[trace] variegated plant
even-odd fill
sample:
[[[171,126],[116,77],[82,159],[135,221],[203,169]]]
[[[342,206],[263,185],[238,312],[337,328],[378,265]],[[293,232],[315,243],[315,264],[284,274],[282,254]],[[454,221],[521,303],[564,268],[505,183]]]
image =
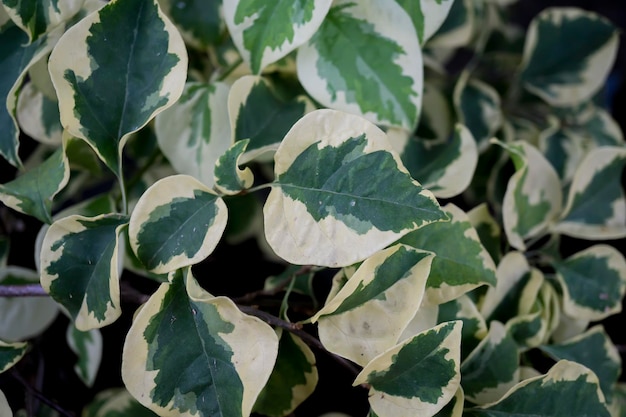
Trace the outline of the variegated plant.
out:
[[[23,359],[40,360],[34,348],[54,322],[65,324],[64,341],[77,358],[74,370],[81,383],[95,389],[102,359],[122,351],[119,387],[104,387],[83,407],[56,403],[29,385],[25,390],[62,414],[98,417],[129,416],[268,417],[298,416],[302,410],[349,411],[353,417],[568,416],[623,417],[626,413],[626,386],[621,382],[622,362],[606,319],[620,314],[626,290],[626,262],[621,244],[626,237],[626,201],[622,179],[626,157],[626,144],[603,93],[618,50],[618,28],[605,17],[573,7],[546,8],[526,28],[513,24],[516,0],[1,0],[0,7],[0,152],[8,178],[1,184],[0,299],[0,416],[22,415],[25,403],[2,394],[5,381],[29,384]],[[363,390],[363,404],[335,404],[319,397],[321,384],[332,384],[317,363],[322,354],[351,375],[345,390]],[[108,352],[101,329],[129,317],[121,349]],[[35,230],[34,242],[17,241],[14,218]],[[473,56],[461,67],[454,58],[460,48]],[[248,273],[238,275],[220,265],[246,265]],[[33,263],[15,261],[17,253],[35,254]],[[254,242],[254,255],[243,242]],[[268,264],[280,272],[266,274]]]

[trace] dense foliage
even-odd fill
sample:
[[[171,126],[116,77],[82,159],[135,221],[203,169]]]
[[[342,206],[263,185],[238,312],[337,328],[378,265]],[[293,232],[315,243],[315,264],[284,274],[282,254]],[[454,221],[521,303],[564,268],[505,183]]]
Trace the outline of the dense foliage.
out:
[[[619,47],[619,29],[606,17],[574,7],[547,7],[523,29],[509,15],[516,0],[315,0],[208,0],[2,0],[0,7],[0,95],[7,98],[0,112],[0,154],[12,172],[0,187],[3,226],[0,249],[0,415],[163,416],[302,416],[311,414],[310,400],[335,381],[321,378],[321,364],[349,376],[345,388],[360,392],[359,404],[333,404],[333,410],[376,417],[449,416],[626,416],[626,386],[621,382],[622,360],[605,321],[620,313],[626,289],[626,258],[614,242],[626,238],[626,201],[622,180],[626,155],[623,133],[607,109],[605,87]],[[49,365],[52,348],[72,353],[75,377],[88,389],[110,366],[119,371],[119,382],[71,405],[57,397]],[[107,342],[107,330],[116,326],[123,335],[119,345]],[[15,241],[21,224],[31,230],[32,239]],[[17,254],[33,254],[33,264],[13,262]]]

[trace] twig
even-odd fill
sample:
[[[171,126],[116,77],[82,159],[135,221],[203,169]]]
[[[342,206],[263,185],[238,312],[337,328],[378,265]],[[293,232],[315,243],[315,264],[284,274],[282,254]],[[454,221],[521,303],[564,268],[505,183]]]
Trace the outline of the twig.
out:
[[[25,380],[14,370],[12,370],[11,375],[17,381],[32,395],[60,414],[66,417],[76,417],[72,412],[66,410],[44,395],[39,391],[34,388]]]
[[[41,286],[40,284],[28,284],[26,285],[0,285],[0,297],[21,297],[44,296],[48,296],[48,295]]]

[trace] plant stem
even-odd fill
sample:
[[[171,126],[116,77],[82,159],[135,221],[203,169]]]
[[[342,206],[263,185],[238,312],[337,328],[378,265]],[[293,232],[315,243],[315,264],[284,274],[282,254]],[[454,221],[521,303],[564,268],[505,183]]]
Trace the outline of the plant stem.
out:
[[[40,284],[28,284],[26,285],[0,285],[0,297],[20,297],[43,296],[48,296],[48,295],[41,286]]]
[[[57,404],[53,401],[49,399],[39,391],[32,387],[27,381],[23,379],[21,375],[14,370],[12,370],[11,375],[14,379],[18,381],[29,393],[63,416],[68,417],[75,417],[73,413],[66,410]]]
[[[221,74],[217,79],[217,81],[222,81],[228,77],[243,61],[243,57],[239,57],[236,61]]]

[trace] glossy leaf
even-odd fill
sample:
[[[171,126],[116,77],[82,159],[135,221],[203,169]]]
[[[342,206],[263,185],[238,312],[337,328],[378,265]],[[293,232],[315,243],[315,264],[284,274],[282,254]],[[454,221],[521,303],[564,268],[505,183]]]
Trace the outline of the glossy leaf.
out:
[[[462,386],[459,386],[454,396],[440,411],[436,413],[433,417],[462,417],[463,413],[464,405],[464,395]]]
[[[239,78],[234,82],[230,90],[228,100],[228,109],[232,134],[233,142],[248,139],[249,143],[242,159],[244,163],[253,159],[265,160],[273,155],[282,140],[292,126],[303,116],[315,108],[311,100],[304,95],[298,95],[292,98],[286,99],[279,96],[275,86],[266,77],[247,75]]]
[[[437,317],[437,322],[442,323],[442,322],[458,320],[463,322],[461,344],[461,360],[464,360],[488,334],[488,326],[484,318],[480,313],[477,306],[468,295],[465,294],[453,300],[438,306]]]
[[[489,205],[486,203],[481,203],[467,212],[468,219],[477,233],[482,244],[488,252],[497,265],[502,257],[501,226],[496,220],[492,214]]]
[[[170,272],[183,267],[197,263],[206,258],[215,249],[221,238],[227,222],[227,213],[225,204],[221,198],[199,181],[187,175],[172,175],[164,178],[154,183],[141,197],[137,203],[130,218],[129,231],[130,244],[136,256],[149,271],[159,274]]]
[[[471,225],[467,216],[463,211],[452,203],[448,203],[443,209],[448,215],[451,220],[447,222],[438,222],[427,225],[402,237],[399,241],[414,248],[433,252],[436,256],[433,260],[430,275],[427,282],[426,299],[429,304],[440,304],[454,299],[471,290],[483,285],[495,285],[496,281],[495,273],[496,267],[490,256],[481,243],[475,230]]]
[[[53,29],[65,22],[75,15],[80,9],[85,0],[2,0],[5,9],[15,24],[28,34],[29,39],[29,43],[37,39],[42,35],[49,32]]]
[[[559,222],[554,228],[555,231],[574,237],[590,240],[602,240],[626,237],[626,199],[621,184],[621,177],[626,161],[626,148],[622,147],[603,146],[590,151],[580,164],[577,169],[568,192],[567,201]]]
[[[216,162],[214,170],[215,188],[224,195],[234,195],[252,186],[254,181],[254,175],[251,169],[247,167],[243,169],[239,169],[240,159],[242,155],[246,150],[249,143],[248,138],[237,142],[221,155]]]
[[[282,417],[291,413],[311,395],[317,387],[318,379],[318,372],[314,353],[300,338],[288,332],[280,330],[278,331],[279,339],[278,354],[274,368],[267,383],[260,394],[253,408],[254,412],[271,417]]]
[[[474,32],[475,24],[475,19],[474,2],[471,0],[454,0],[448,13],[444,21],[425,46],[426,47],[448,49],[452,49],[465,46],[469,44]]]
[[[623,254],[613,247],[605,244],[599,244],[590,247],[573,255],[562,261],[553,264],[563,291],[563,306],[565,314],[574,317],[597,321],[620,312],[622,308],[621,302],[626,292],[626,261]]]
[[[54,99],[50,99],[42,92],[38,90],[34,82],[27,82],[21,89],[17,105],[16,116],[20,129],[30,137],[42,143],[52,145],[60,145],[62,142],[62,126],[59,119],[59,115],[58,102]]]
[[[546,374],[524,380],[516,385],[498,402],[475,408],[467,409],[465,415],[473,417],[519,417],[532,415],[543,416],[550,416],[565,415],[573,417],[593,416],[598,417],[610,417],[604,399],[598,384],[598,377],[587,368],[577,363],[566,360],[560,360]]]
[[[114,387],[105,389],[97,393],[92,401],[83,408],[82,417],[117,417],[122,416],[145,417],[156,417],[157,415],[149,409],[142,405],[134,398],[130,394],[124,387]]]
[[[409,0],[396,0],[405,10],[409,15],[417,32],[421,46],[437,31],[446,19],[454,0],[419,0],[415,1]]]
[[[295,124],[284,139],[276,153],[274,169],[276,180],[264,207],[265,231],[268,242],[277,255],[291,263],[338,267],[350,265],[366,258],[409,232],[432,222],[447,219],[433,195],[411,178],[381,130],[361,117],[329,109],[320,109],[307,114]],[[367,175],[372,166],[377,166],[381,175],[375,176]]]
[[[421,110],[423,83],[423,62],[418,37],[409,16],[399,4],[393,1],[377,0],[367,0],[356,2],[341,0],[334,3],[317,32],[309,41],[298,49],[296,64],[298,79],[307,92],[317,101],[326,107],[363,116],[375,124],[389,126],[396,126],[411,130],[416,127]]]
[[[114,214],[106,214],[90,218],[77,215],[71,215],[55,221],[48,229],[43,240],[40,261],[42,288],[56,301],[62,305],[74,322],[77,329],[84,331],[105,326],[115,321],[121,314],[119,282],[121,261],[120,255],[124,248],[120,244],[120,235],[128,220],[125,216]]]
[[[122,376],[124,383],[133,396],[144,405],[160,415],[184,415],[238,417],[249,415],[257,397],[268,380],[275,362],[278,349],[278,339],[273,329],[257,318],[243,314],[228,297],[214,297],[202,289],[187,268],[172,274],[171,283],[163,283],[138,312],[128,333],[124,346],[122,362]]]
[[[368,401],[378,417],[411,417],[417,415],[433,415],[444,407],[456,393],[460,383],[459,361],[461,330],[461,323],[457,321],[444,323],[421,333],[384,352],[366,365],[356,378],[353,385],[367,383],[370,387]]]
[[[478,159],[478,153],[476,143],[468,129],[460,124],[456,124],[451,136],[447,141],[428,141],[415,138],[407,140],[405,145],[399,151],[402,161],[413,177],[438,198],[451,198],[462,193],[470,184]]]
[[[559,344],[551,344],[539,346],[541,350],[557,361],[564,359],[571,360],[587,367],[597,375],[601,387],[607,402],[611,402],[612,397],[615,386],[621,373],[622,364],[619,352],[602,325],[598,324],[593,327],[584,333]]]
[[[0,298],[0,335],[0,340],[7,342],[16,342],[28,340],[39,335],[51,325],[57,317],[59,306],[53,299],[34,296],[30,297],[4,297]],[[25,286],[39,283],[39,275],[36,271],[16,266],[0,267],[0,285]]]
[[[485,404],[498,400],[511,388],[519,382],[519,356],[516,343],[503,324],[497,321],[490,322],[489,333],[461,364],[461,376],[463,384],[463,389],[466,399],[475,404]]]
[[[194,48],[202,50],[219,42],[219,38],[225,28],[222,11],[222,0],[160,0],[159,3],[164,11],[173,22],[181,33],[187,44]]]
[[[592,12],[572,7],[551,7],[540,12],[531,22],[526,35],[523,61],[521,67],[521,81],[526,89],[552,105],[565,107],[579,104],[591,98],[604,84],[615,59],[619,41],[617,28],[607,19]],[[571,47],[571,38],[581,39],[575,48]]]
[[[25,354],[29,346],[27,342],[18,342],[8,343],[0,340],[0,373],[4,372],[10,368],[22,358]]]
[[[326,349],[363,366],[370,362],[373,358],[395,345],[403,331],[414,316],[420,306],[433,257],[431,253],[425,252],[403,245],[395,245],[373,255],[363,262],[337,294],[324,305],[310,321],[318,323],[319,338]]]
[[[58,95],[61,123],[74,136],[85,139],[94,149],[100,158],[115,174],[120,175],[120,154],[129,135],[143,127],[158,113],[173,104],[182,94],[187,74],[187,50],[179,32],[159,8],[156,0],[146,1],[132,1],[116,0],[108,3],[95,13],[91,13],[65,32],[50,55],[49,63],[50,75]]]
[[[561,182],[556,172],[551,165],[535,147],[523,141],[508,144],[501,142],[496,142],[506,149],[514,163],[516,171],[509,179],[503,201],[503,226],[509,242],[513,247],[519,250],[526,250],[526,240],[543,235],[560,214],[562,206]]]
[[[28,68],[51,50],[60,35],[58,31],[42,37],[28,45],[28,37],[18,26],[10,25],[0,33],[0,97],[4,105],[0,106],[0,127],[3,133],[0,139],[0,155],[8,162],[16,167],[21,167],[22,163],[18,153],[20,131],[16,119],[16,108],[18,99],[19,89],[28,72]]]
[[[65,154],[65,147],[60,147],[42,163],[8,183],[0,185],[0,200],[6,205],[17,211],[34,217],[48,224],[52,223],[52,217],[51,213],[53,198],[68,183],[70,175],[70,169],[68,160]]]
[[[284,57],[304,43],[313,35],[322,23],[331,5],[332,0],[320,0],[313,2],[299,0],[295,1],[287,0],[239,0],[224,2],[224,18],[230,34],[241,55],[254,74],[259,74],[266,67]]]
[[[83,383],[88,387],[92,387],[96,378],[100,367],[103,351],[103,344],[102,335],[99,329],[92,329],[88,331],[81,331],[71,324],[67,327],[66,338],[68,345],[72,351],[76,354],[77,360],[74,370]]]
[[[194,81],[185,84],[185,88],[180,99],[155,117],[155,132],[159,147],[177,172],[192,176],[210,188],[214,187],[214,167],[218,158],[231,146],[231,133],[228,118],[227,103],[229,91],[229,87],[220,81],[208,84]]]

